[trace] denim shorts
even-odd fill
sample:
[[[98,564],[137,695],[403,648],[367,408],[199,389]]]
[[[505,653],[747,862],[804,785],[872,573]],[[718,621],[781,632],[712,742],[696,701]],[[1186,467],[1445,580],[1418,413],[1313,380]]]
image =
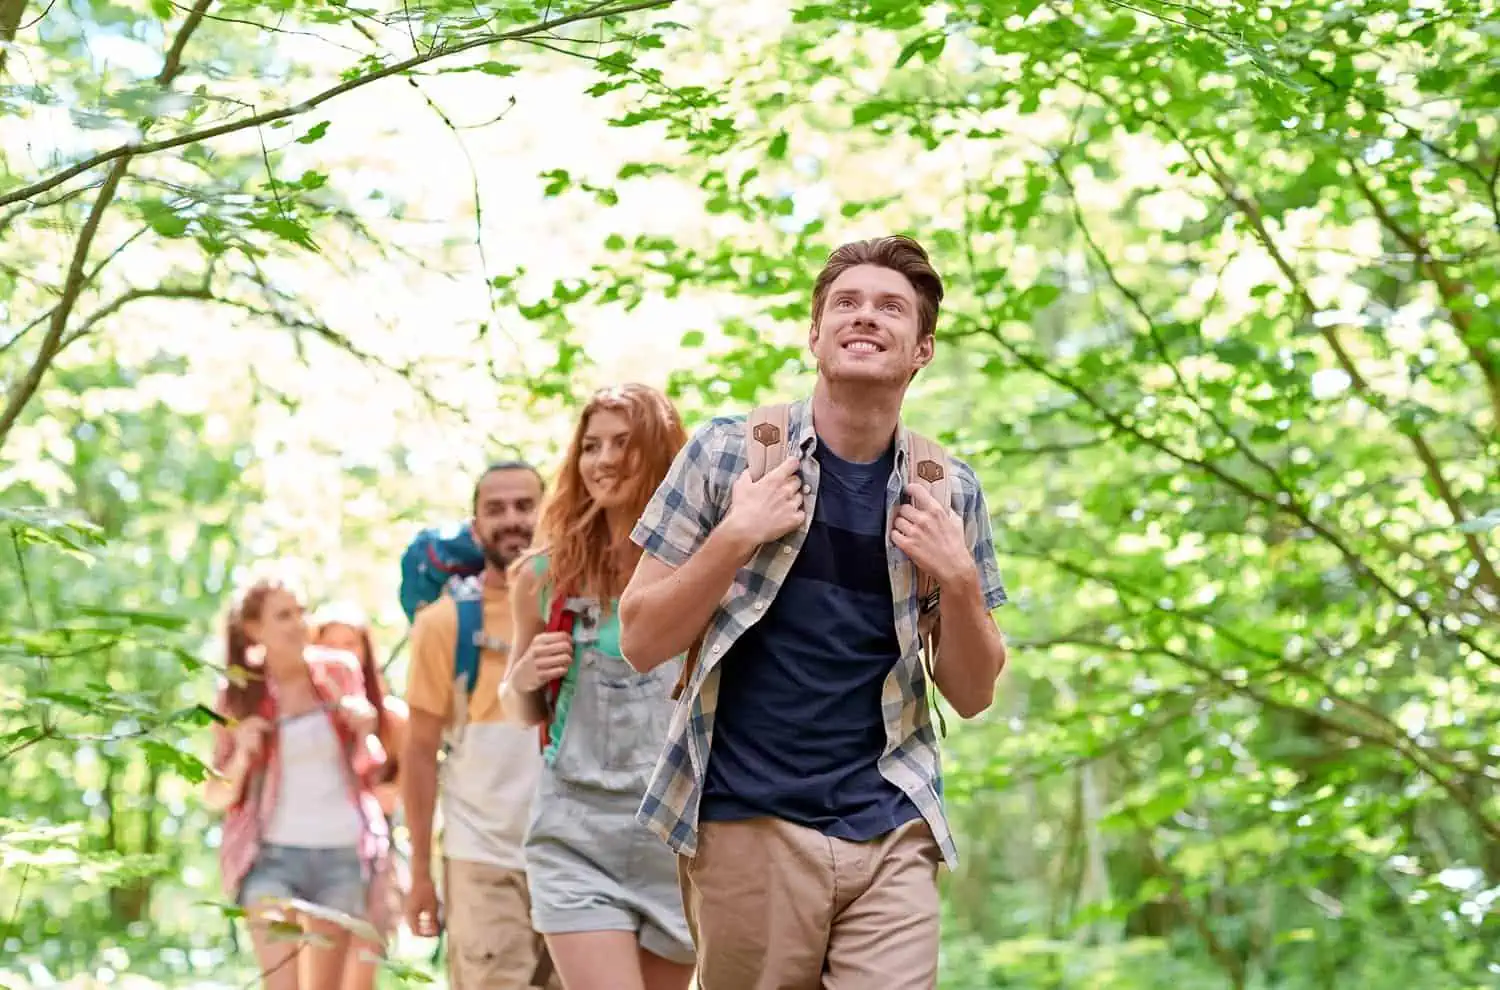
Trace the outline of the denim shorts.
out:
[[[368,916],[365,870],[355,847],[314,848],[264,844],[260,848],[250,870],[241,885],[239,900],[240,906],[248,906],[263,898],[298,898],[360,919]]]

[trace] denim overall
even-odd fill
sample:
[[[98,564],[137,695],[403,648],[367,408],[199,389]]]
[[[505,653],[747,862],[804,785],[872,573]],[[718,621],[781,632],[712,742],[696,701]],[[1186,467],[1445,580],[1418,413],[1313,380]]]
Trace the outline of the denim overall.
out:
[[[683,662],[677,658],[644,675],[634,670],[618,652],[618,602],[606,619],[596,601],[581,609],[573,628],[574,658],[553,728],[554,740],[540,775],[525,846],[534,928],[543,933],[613,930],[638,931],[640,946],[656,954],[682,963],[693,961],[693,949],[682,908],[674,853],[635,819],[651,772],[663,751],[674,704],[670,696]]]

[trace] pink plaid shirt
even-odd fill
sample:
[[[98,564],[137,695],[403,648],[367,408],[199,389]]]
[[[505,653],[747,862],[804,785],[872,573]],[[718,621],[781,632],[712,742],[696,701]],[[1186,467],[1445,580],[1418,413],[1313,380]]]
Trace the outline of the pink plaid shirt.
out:
[[[349,653],[310,646],[305,655],[313,685],[329,709],[328,715],[349,759],[346,767],[350,796],[360,813],[363,825],[358,851],[369,878],[382,868],[390,847],[386,822],[372,787],[374,778],[386,759],[374,734],[358,740],[330,710],[344,697],[364,695],[363,679],[357,659]],[[251,769],[241,796],[225,813],[219,855],[223,892],[231,902],[237,901],[239,889],[260,851],[262,833],[275,806],[282,767],[276,733],[267,734],[264,751]],[[235,746],[232,728],[216,724],[213,767],[221,772],[230,760]],[[277,712],[274,681],[268,681],[268,694],[258,714],[274,724]],[[221,686],[215,710],[225,712],[226,686]]]

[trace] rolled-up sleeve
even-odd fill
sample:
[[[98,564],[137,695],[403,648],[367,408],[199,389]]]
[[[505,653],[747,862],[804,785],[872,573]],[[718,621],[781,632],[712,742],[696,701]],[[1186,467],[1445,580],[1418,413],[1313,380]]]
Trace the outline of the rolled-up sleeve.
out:
[[[647,553],[674,567],[679,567],[697,551],[719,520],[720,492],[726,483],[728,455],[725,450],[725,428],[731,420],[715,419],[701,426],[678,453],[666,475],[633,528],[631,539]]]
[[[976,475],[970,466],[960,461],[955,461],[960,492],[961,513],[966,539],[970,546],[979,575],[986,609],[992,610],[1007,602],[1008,597],[998,566],[991,522],[984,495]]]

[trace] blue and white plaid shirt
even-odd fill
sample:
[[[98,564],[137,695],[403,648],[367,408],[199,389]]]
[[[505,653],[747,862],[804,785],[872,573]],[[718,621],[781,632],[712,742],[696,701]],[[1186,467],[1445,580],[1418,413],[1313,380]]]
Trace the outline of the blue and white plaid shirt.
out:
[[[680,854],[696,854],[699,806],[713,734],[721,671],[718,663],[742,634],[762,617],[786,578],[806,538],[818,492],[819,475],[810,399],[792,404],[788,417],[789,451],[800,457],[806,515],[800,529],[761,547],[739,572],[712,619],[696,669],[674,712],[668,738],[636,817]],[[909,796],[929,825],[950,868],[957,864],[957,849],[943,809],[939,750],[926,699],[927,682],[919,657],[917,571],[910,559],[886,538],[887,556],[900,658],[885,681],[882,696],[887,746],[877,765],[882,775]],[[733,481],[747,468],[745,415],[716,418],[699,428],[679,454],[633,530],[632,539],[650,554],[677,568],[683,565],[727,512]],[[953,506],[959,513],[978,568],[986,608],[993,609],[1007,600],[995,558],[991,527],[982,493],[971,467],[951,457]],[[898,426],[895,468],[886,486],[887,535],[907,479],[905,426]]]

